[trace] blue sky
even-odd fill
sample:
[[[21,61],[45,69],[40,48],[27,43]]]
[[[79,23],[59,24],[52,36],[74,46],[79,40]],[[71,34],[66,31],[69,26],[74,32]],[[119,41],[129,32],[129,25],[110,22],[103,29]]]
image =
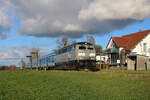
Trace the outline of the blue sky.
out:
[[[108,42],[111,37],[116,36],[120,36],[136,32],[140,30],[146,30],[150,29],[150,1],[146,0],[128,0],[124,1],[120,0],[117,0],[117,3],[114,3],[114,0],[73,0],[14,0],[0,0],[0,64],[13,64],[18,63],[18,61],[12,62],[13,61],[8,62],[8,60],[2,60],[9,58],[23,58],[28,55],[31,48],[40,48],[42,52],[46,52],[51,51],[57,47],[56,40],[61,38],[63,36],[67,36],[71,40],[82,41],[86,41],[86,36],[92,35],[95,39],[96,44],[102,46],[104,50]]]

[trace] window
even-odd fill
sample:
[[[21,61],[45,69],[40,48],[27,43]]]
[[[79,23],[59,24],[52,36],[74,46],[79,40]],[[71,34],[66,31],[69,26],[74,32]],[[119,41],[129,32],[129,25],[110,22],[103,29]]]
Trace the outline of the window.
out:
[[[62,53],[66,53],[67,52],[67,48],[63,48],[62,51]]]
[[[67,48],[67,52],[70,52],[72,50],[72,46],[70,46]]]
[[[119,55],[118,54],[111,54],[111,64],[117,64],[117,59],[118,61]]]
[[[58,54],[61,54],[62,52],[62,50],[58,50]]]
[[[57,50],[56,53],[58,56],[61,52],[61,50]]]
[[[84,46],[79,46],[80,51],[81,50],[85,50],[87,48]]]
[[[144,43],[143,46],[143,51],[146,52],[147,48],[147,43]]]
[[[89,47],[88,46],[88,50],[93,50],[93,48]]]

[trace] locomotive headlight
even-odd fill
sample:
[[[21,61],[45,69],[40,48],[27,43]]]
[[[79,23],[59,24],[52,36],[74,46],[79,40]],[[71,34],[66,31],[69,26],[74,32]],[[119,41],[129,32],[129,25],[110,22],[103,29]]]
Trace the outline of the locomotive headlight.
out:
[[[95,56],[95,53],[90,53],[89,56],[91,57]]]
[[[85,53],[78,53],[78,56],[85,56]]]

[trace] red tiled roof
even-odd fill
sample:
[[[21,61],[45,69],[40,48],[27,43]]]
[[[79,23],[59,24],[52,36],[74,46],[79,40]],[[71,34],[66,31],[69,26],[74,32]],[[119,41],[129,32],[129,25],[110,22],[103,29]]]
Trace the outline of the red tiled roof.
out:
[[[135,33],[127,35],[125,35],[121,37],[112,37],[112,38],[117,45],[117,46],[122,47],[126,50],[129,50],[136,46],[142,39],[150,33],[150,30],[145,30],[147,31],[142,31]]]

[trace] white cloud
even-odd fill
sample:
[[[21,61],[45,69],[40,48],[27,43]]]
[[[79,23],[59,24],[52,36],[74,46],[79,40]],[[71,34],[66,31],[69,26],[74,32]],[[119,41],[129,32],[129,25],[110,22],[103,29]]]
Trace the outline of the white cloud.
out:
[[[8,16],[6,16],[6,15],[2,10],[0,7],[0,38],[4,39],[5,38],[6,38],[5,32],[9,31],[11,26],[11,24],[9,20]]]
[[[0,27],[7,28],[9,25],[10,27],[10,24],[8,18],[0,8]]]
[[[10,48],[5,51],[1,52],[0,53],[0,59],[14,58],[22,58],[26,57],[27,54],[29,54],[29,48],[22,46],[18,47],[14,46],[12,47],[8,47]]]
[[[81,31],[83,30],[79,27],[81,26],[70,24],[69,24],[64,27],[64,31]]]
[[[9,5],[8,1],[9,3],[9,1],[0,0],[0,39],[5,39],[6,38],[6,34],[10,29],[12,26],[10,21],[7,15],[6,14],[6,13],[8,9],[6,5]]]
[[[124,20],[129,19],[142,20],[148,17],[150,17],[150,8],[149,4],[150,6],[150,1],[146,0],[115,0],[115,3],[114,0],[95,0],[95,1],[91,3],[88,7],[89,8],[83,9],[81,10],[79,16],[79,18],[86,20],[95,19],[99,21],[108,20]]]
[[[31,48],[24,46],[17,46],[19,47],[15,46],[11,46],[13,47],[8,47],[7,50],[3,51],[0,52],[0,65],[18,65],[19,63],[22,59],[26,61],[27,63],[28,59],[25,57],[29,55],[30,55],[30,51],[33,50]],[[49,51],[48,50],[40,49],[39,48],[40,55],[44,55],[49,53]]]
[[[123,28],[132,23],[139,21],[145,20],[145,19],[150,17],[150,1],[148,0],[94,0],[8,0],[9,2],[5,3],[7,7],[6,8],[11,11],[14,15],[18,16],[20,21],[21,27],[18,33],[21,34],[31,35],[41,37],[56,37],[62,35],[66,35],[72,37],[79,37],[87,33],[95,33],[93,34],[100,33],[107,33],[113,31],[111,30],[119,29]]]
[[[27,55],[29,55],[29,48],[24,46],[18,46],[20,47],[12,46],[14,47],[9,47],[7,50],[3,51],[0,52],[0,65],[18,65],[19,63],[22,59],[26,60],[28,60],[23,58],[26,58]]]

